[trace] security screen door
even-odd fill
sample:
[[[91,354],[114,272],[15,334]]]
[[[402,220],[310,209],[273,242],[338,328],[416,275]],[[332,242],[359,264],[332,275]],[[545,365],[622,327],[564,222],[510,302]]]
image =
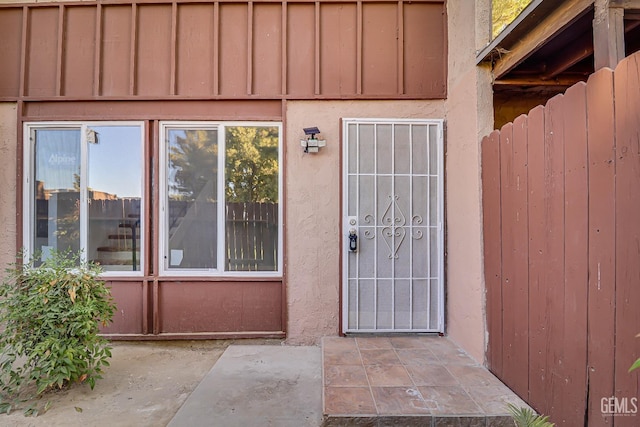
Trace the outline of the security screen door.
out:
[[[343,225],[343,332],[444,332],[443,227],[443,122],[439,120],[379,120],[345,119],[343,123],[344,156]]]

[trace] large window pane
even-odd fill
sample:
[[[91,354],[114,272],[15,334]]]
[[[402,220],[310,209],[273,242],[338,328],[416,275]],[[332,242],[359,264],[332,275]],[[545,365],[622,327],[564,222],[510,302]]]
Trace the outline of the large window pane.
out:
[[[140,236],[143,162],[142,161],[141,128],[137,126],[93,126],[88,129],[88,247],[88,258],[101,264],[106,271],[140,271]]]
[[[168,197],[166,223],[168,240],[167,267],[175,269],[217,269],[217,206],[218,170],[217,163],[218,155],[217,130],[178,129],[170,128],[167,133],[168,145],[168,169],[167,186]]]
[[[226,271],[277,271],[278,263],[278,174],[278,127],[246,126],[226,127],[225,140],[225,187],[226,209],[225,239]]]
[[[42,256],[46,257],[48,252],[53,249],[78,251],[80,247],[80,170],[81,160],[80,145],[81,141],[79,129],[39,129],[33,131],[35,150],[33,191],[35,211],[32,235],[33,239],[33,250],[42,252]]]

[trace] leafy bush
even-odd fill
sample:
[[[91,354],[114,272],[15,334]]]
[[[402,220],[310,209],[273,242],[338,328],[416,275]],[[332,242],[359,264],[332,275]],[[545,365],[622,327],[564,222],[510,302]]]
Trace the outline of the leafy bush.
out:
[[[639,368],[640,368],[640,358],[638,358],[632,365],[629,369],[628,371],[629,373]],[[640,337],[640,334],[638,334],[637,333],[636,338]]]
[[[99,323],[105,325],[111,321],[115,308],[109,289],[98,277],[101,272],[100,268],[94,264],[81,261],[78,253],[52,251],[51,255],[43,262],[34,257],[23,265],[18,262],[7,269],[4,280],[0,288],[0,324],[5,328],[0,334],[0,413],[9,413],[12,409],[25,405],[27,415],[38,415],[37,405],[26,406],[26,403],[52,389],[61,389],[74,383],[86,381],[93,390],[96,379],[101,379],[102,366],[108,366],[111,350],[107,340],[99,336]]]
[[[531,409],[527,408],[517,407],[510,403],[507,406],[509,411],[511,414],[515,424],[518,427],[553,427],[556,425],[548,421],[549,416],[544,416],[535,414]]]

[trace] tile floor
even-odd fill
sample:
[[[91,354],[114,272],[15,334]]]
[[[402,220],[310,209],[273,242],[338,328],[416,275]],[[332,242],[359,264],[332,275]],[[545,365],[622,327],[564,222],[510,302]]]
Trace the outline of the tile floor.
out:
[[[508,415],[506,404],[510,402],[518,406],[527,405],[489,372],[447,338],[434,336],[399,336],[395,337],[325,337],[322,342],[323,368],[323,409],[325,426],[349,425],[386,426],[514,426],[513,422]]]

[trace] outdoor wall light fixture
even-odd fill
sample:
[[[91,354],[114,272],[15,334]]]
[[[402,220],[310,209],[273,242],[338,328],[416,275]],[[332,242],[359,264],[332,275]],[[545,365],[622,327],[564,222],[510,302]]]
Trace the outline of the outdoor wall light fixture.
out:
[[[99,142],[99,133],[92,129],[88,127],[87,126],[86,131],[87,142],[91,144],[98,144]]]
[[[322,140],[316,139],[316,134],[321,133],[317,127],[311,127],[309,128],[304,128],[304,133],[309,137],[300,141],[305,153],[318,153],[319,149],[326,146],[326,141]]]

